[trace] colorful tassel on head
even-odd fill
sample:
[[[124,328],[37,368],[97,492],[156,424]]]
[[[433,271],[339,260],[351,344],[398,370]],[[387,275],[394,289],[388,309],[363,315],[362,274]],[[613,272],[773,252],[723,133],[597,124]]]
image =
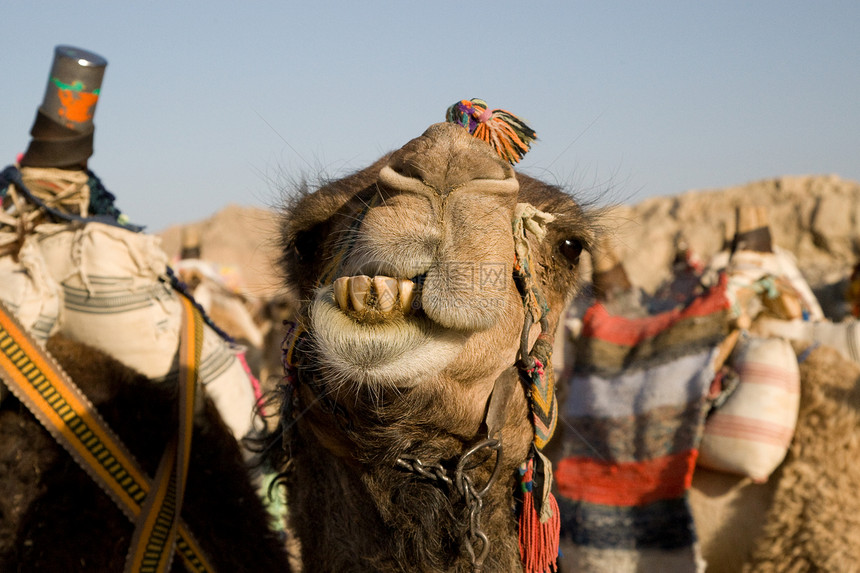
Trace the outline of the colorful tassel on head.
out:
[[[522,120],[505,110],[499,109],[489,110],[486,102],[479,99],[463,100],[450,106],[446,113],[446,121],[458,124],[467,129],[469,133],[486,142],[504,159],[512,164],[516,163],[529,151],[531,143],[536,139],[536,133],[526,124]]]

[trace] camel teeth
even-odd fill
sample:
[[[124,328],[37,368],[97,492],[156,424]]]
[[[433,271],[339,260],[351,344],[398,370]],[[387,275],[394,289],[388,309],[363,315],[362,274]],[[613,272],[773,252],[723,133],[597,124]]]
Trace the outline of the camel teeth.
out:
[[[335,302],[340,309],[345,311],[349,309],[349,296],[348,292],[349,288],[350,277],[341,277],[336,279],[333,285],[334,295]]]
[[[406,314],[410,312],[414,298],[414,291],[415,285],[411,280],[405,279],[399,279],[397,282],[397,286],[400,297],[400,307],[403,313]]]
[[[359,311],[365,311],[367,298],[370,291],[371,281],[371,277],[364,275],[350,277],[349,284],[349,298],[354,310]]]
[[[335,304],[343,311],[353,311],[362,312],[368,309],[369,304],[381,313],[388,314],[398,308],[405,314],[411,312],[415,294],[415,284],[409,279],[397,279],[382,275],[371,277],[363,274],[349,277],[340,277],[333,282],[333,296]]]
[[[397,301],[397,296],[398,292],[396,279],[383,276],[375,276],[372,280],[373,287],[376,293],[377,299],[376,305],[379,310],[384,313],[390,313],[394,308]]]

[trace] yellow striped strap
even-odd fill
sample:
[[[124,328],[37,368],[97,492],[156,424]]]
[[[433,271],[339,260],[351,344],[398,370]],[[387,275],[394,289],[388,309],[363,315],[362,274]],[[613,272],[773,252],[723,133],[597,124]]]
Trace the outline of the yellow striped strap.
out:
[[[178,426],[163,455],[157,471],[153,490],[147,498],[137,519],[126,563],[125,573],[165,573],[169,568],[172,560],[177,533],[179,514],[181,510],[190,456],[193,425],[194,408],[203,338],[203,318],[187,297],[179,296],[183,311],[180,337],[179,358]]]
[[[154,489],[151,481],[124,445],[103,420],[91,403],[55,360],[22,326],[4,304],[0,301],[0,378],[55,439],[135,524],[145,513],[143,505],[158,498],[160,483]],[[176,546],[187,568],[195,572],[213,571],[193,537],[183,522],[179,521]],[[190,416],[184,416],[186,433],[179,436],[173,448],[190,448]],[[183,306],[186,314],[196,315],[193,319],[184,321],[199,324],[199,315],[190,303]],[[185,375],[184,386],[195,373],[195,365]],[[181,463],[183,472],[187,471],[187,455]],[[174,495],[179,492],[180,482],[176,482]],[[193,402],[183,408],[193,410]],[[171,488],[169,478],[163,487]],[[169,498],[166,489],[162,499]],[[184,491],[184,477],[180,485]],[[175,470],[165,472],[176,475]]]

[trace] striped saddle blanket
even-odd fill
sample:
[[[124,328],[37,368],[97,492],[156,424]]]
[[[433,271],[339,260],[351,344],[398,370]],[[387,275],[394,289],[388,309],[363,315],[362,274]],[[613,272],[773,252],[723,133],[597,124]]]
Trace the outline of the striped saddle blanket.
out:
[[[703,429],[709,391],[714,378],[713,363],[719,343],[727,336],[729,307],[725,279],[685,307],[642,318],[613,317],[601,304],[594,304],[585,314],[582,333],[577,343],[576,360],[562,409],[562,457],[556,465],[555,473],[562,523],[562,559],[565,570],[621,573],[639,571],[698,571],[703,569],[687,498]]]

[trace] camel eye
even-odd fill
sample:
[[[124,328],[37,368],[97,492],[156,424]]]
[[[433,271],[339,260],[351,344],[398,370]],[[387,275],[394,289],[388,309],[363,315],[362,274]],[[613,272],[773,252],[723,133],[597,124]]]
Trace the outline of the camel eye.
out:
[[[317,241],[311,232],[307,231],[303,231],[298,233],[294,239],[293,245],[299,262],[303,264],[312,260],[317,248]]]
[[[578,264],[580,256],[583,250],[583,245],[580,240],[573,238],[569,238],[560,242],[558,246],[559,252],[573,264]]]

